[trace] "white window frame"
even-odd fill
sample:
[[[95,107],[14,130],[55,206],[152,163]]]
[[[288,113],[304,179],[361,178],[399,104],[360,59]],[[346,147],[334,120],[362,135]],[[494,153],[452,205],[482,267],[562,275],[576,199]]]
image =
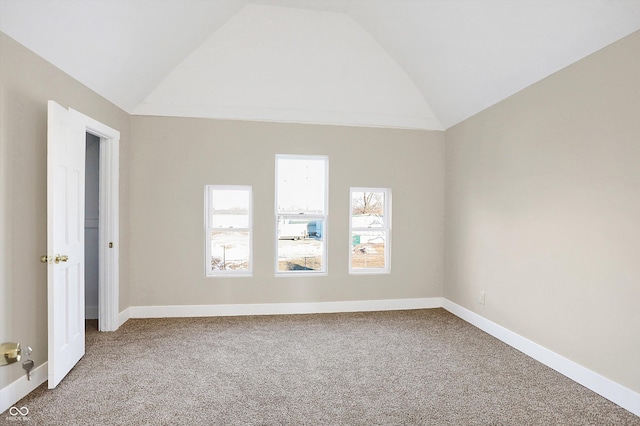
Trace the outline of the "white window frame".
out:
[[[205,277],[245,277],[252,276],[253,266],[253,203],[252,186],[236,185],[205,185]],[[249,196],[248,215],[248,228],[230,228],[234,231],[241,232],[248,232],[249,236],[249,256],[248,269],[244,270],[212,270],[211,265],[211,260],[212,256],[211,249],[211,234],[214,230],[221,231],[225,231],[225,228],[214,228],[210,222],[211,218],[212,204],[211,195],[213,190],[236,190],[247,191]]]
[[[349,274],[387,274],[391,272],[391,241],[392,237],[391,228],[391,188],[357,187],[350,187],[349,196],[349,257],[348,261],[349,269]],[[352,264],[353,250],[352,238],[354,232],[373,232],[385,232],[385,250],[384,254],[385,264],[385,268],[353,268]],[[384,226],[380,227],[354,227],[352,217],[353,208],[352,203],[354,192],[379,192],[384,193],[384,199],[383,222]]]
[[[329,160],[328,156],[322,155],[299,155],[277,154],[275,158],[275,186],[274,197],[275,225],[274,229],[275,251],[274,267],[276,277],[307,276],[326,276],[328,273],[328,230],[329,226],[328,221]],[[278,212],[278,159],[311,160],[323,160],[325,173],[324,180],[324,214],[313,214],[293,213],[282,214]],[[283,271],[279,271],[279,258],[278,245],[279,239],[278,230],[279,218],[288,219],[323,220],[323,228],[322,232],[323,238],[322,269],[318,270]]]

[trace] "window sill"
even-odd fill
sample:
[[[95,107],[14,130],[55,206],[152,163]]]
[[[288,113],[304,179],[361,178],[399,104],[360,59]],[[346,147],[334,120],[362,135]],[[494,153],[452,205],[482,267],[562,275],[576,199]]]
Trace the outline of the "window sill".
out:
[[[349,275],[384,275],[389,274],[392,272],[389,270],[384,269],[386,270],[349,270]]]
[[[240,273],[236,274],[222,274],[206,275],[205,278],[242,278],[253,277],[253,273],[246,273],[238,274]]]
[[[319,277],[328,276],[328,272],[282,272],[280,273],[276,273],[274,278],[302,277]]]

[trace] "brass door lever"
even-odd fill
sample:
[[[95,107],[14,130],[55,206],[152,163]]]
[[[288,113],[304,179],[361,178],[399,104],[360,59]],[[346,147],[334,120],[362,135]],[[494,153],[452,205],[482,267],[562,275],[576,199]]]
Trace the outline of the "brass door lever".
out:
[[[44,255],[40,257],[40,261],[43,263],[55,263],[57,264],[61,262],[67,262],[70,258],[66,255],[60,255],[58,254],[54,256],[56,257],[45,255]]]

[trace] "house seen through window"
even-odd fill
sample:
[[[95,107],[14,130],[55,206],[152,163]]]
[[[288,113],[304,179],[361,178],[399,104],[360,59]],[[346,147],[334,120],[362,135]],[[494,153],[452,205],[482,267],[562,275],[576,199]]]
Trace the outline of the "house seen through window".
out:
[[[390,271],[391,205],[391,190],[386,188],[350,188],[350,233],[351,239],[350,262],[350,273],[385,273]]]
[[[328,171],[328,158],[324,156],[300,156],[278,155],[276,159],[276,184],[275,217],[277,234],[276,251],[276,275],[309,274],[325,273],[327,269],[326,254]]]

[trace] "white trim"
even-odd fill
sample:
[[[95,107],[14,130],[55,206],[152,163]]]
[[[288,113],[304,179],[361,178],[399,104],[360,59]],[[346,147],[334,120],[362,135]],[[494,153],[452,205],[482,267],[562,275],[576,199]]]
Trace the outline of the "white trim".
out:
[[[117,137],[109,139],[101,138],[100,151],[100,200],[101,204],[99,218],[100,222],[99,231],[99,249],[102,253],[99,257],[101,264],[99,268],[100,279],[99,284],[99,331],[115,331],[118,327],[119,289],[119,132]]]
[[[99,200],[99,282],[98,287],[99,294],[98,317],[100,331],[115,331],[119,327],[118,320],[119,292],[119,148],[120,132],[105,125],[69,107],[70,113],[78,117],[85,127],[85,131],[94,135],[100,137],[100,160],[99,183],[100,189]]]
[[[443,308],[455,315],[547,366],[604,397],[636,415],[640,416],[640,394],[633,391],[601,375],[578,364],[538,344],[469,310],[446,299],[443,299]]]
[[[389,300],[347,301],[325,302],[284,303],[248,304],[202,305],[145,306],[133,306],[129,308],[130,318],[196,317],[227,316],[268,315],[327,313],[352,312],[382,311],[438,308],[442,306],[442,298],[434,298],[397,299]]]
[[[118,326],[122,326],[127,320],[131,318],[130,313],[130,308],[126,308],[126,309],[119,313],[118,318]]]
[[[4,412],[42,384],[47,381],[48,375],[48,361],[34,368],[31,372],[31,380],[27,380],[26,373],[10,384],[1,389],[0,390],[0,413]]]

